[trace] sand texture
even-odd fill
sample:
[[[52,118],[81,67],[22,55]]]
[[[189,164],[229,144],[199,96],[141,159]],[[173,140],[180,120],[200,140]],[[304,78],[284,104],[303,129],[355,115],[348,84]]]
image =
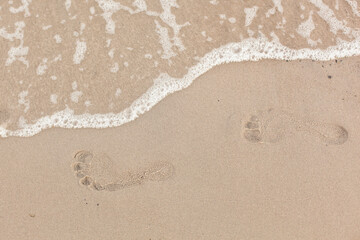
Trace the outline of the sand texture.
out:
[[[66,112],[48,122],[42,122],[38,128],[45,129],[46,125],[78,127],[118,126],[122,123],[148,110],[174,88],[187,87],[183,78],[191,68],[197,66],[194,76],[189,77],[191,81],[196,78],[198,72],[203,73],[210,69],[216,61],[229,62],[262,59],[292,59],[297,57],[318,60],[332,59],[333,53],[338,57],[360,55],[360,10],[349,4],[352,0],[296,0],[291,1],[267,0],[240,1],[198,0],[194,1],[180,0],[138,0],[134,1],[126,0],[119,1],[107,0],[46,0],[46,2],[38,0],[1,0],[0,5],[0,91],[0,135],[3,136],[1,126],[11,131],[25,128],[29,125],[37,125],[39,119],[64,111]],[[87,122],[88,115],[76,121],[71,115],[119,113],[125,111],[121,117],[116,117],[106,124],[102,124],[103,119],[99,117]],[[154,85],[156,79],[158,84],[152,91],[153,99],[149,99],[143,95]],[[217,52],[203,64],[202,60],[208,53]],[[227,52],[220,49],[235,43],[243,43],[238,46],[228,47]],[[304,55],[300,50],[305,48],[311,53]],[[134,107],[134,101],[139,98],[143,99]],[[341,42],[353,44],[341,47]],[[326,49],[336,46],[340,48],[326,51]],[[64,114],[69,112],[72,114],[64,119]],[[19,136],[35,135],[30,133],[25,133]],[[319,54],[316,50],[325,51]],[[176,84],[172,83],[175,78]]]
[[[216,67],[200,77],[189,88],[169,96],[150,111],[134,121],[119,127],[100,130],[94,129],[49,129],[29,138],[0,138],[0,238],[16,240],[83,239],[91,240],[136,239],[203,239],[350,240],[360,239],[360,107],[360,57],[354,57],[327,62],[299,61],[270,61],[234,63]]]

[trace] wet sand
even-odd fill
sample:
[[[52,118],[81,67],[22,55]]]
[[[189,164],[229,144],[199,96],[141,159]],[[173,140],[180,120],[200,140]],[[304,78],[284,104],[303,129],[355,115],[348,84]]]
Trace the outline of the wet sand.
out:
[[[173,87],[168,85],[172,78],[181,79],[189,72],[191,81],[197,76],[212,67],[214,63],[253,60],[259,57],[266,59],[291,59],[295,58],[320,60],[359,55],[360,23],[360,12],[350,4],[350,0],[334,1],[303,0],[293,1],[226,1],[208,0],[188,1],[184,0],[170,1],[147,1],[143,0],[129,1],[90,0],[84,1],[59,0],[32,1],[0,1],[0,77],[5,80],[0,82],[0,134],[3,136],[1,127],[11,131],[33,127],[43,129],[49,124],[45,121],[38,123],[39,119],[54,115],[66,109],[73,111],[73,115],[119,113],[129,108],[123,115],[111,118],[114,127],[133,119],[132,115],[139,115],[156,103],[157,99],[147,100],[146,93],[156,80],[158,83],[155,88],[160,91],[169,93]],[[74,129],[78,125],[89,127],[108,126],[112,124],[102,124],[101,117],[90,120],[69,116],[65,112],[49,121],[52,126],[67,126]],[[142,97],[139,106],[132,108],[134,101]],[[160,92],[152,90],[152,94],[162,99]],[[15,136],[28,136],[35,133],[24,132]],[[1,111],[7,111],[6,120],[2,119]],[[300,50],[306,48],[305,52],[315,50],[308,55]],[[210,54],[211,60],[202,61]],[[344,41],[352,45],[343,45]],[[180,84],[183,88],[188,84]],[[195,70],[189,70],[196,66]]]
[[[196,80],[189,88],[169,96],[150,111],[134,121],[119,127],[101,130],[91,129],[48,129],[33,137],[0,139],[0,220],[1,238],[6,239],[213,239],[299,239],[354,240],[360,238],[358,223],[360,219],[360,128],[359,91],[360,57],[328,62],[297,61],[293,62],[266,61],[223,65],[213,69]],[[102,187],[84,186],[79,183],[84,167],[92,180],[102,182]],[[92,156],[81,159],[77,153],[83,150]]]

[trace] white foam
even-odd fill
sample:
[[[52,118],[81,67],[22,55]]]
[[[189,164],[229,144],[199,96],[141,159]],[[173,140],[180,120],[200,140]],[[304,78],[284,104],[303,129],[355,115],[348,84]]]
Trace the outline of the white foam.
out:
[[[278,22],[277,21],[276,29],[284,29],[285,23],[286,25],[286,21],[285,17],[282,17],[282,20]]]
[[[162,55],[161,58],[165,59],[169,59],[175,56],[176,56],[176,54],[172,49],[173,44],[172,43],[169,36],[168,29],[165,27],[161,26],[157,20],[154,20],[156,25],[156,32],[158,33],[159,37],[159,41],[163,49]]]
[[[80,26],[80,36],[82,34],[86,26],[86,24],[85,23],[81,23]]]
[[[50,94],[50,100],[53,104],[57,104],[57,100],[58,96],[56,94],[52,94],[51,96]]]
[[[314,5],[319,9],[318,14],[329,26],[330,30],[333,34],[337,34],[338,31],[343,31],[343,33],[349,37],[354,37],[358,39],[360,36],[360,32],[354,30],[349,27],[348,28],[344,22],[337,19],[334,13],[330,8],[328,5],[324,4],[322,0],[307,0],[310,2]]]
[[[281,0],[272,0],[274,5],[274,7],[270,9],[266,12],[266,16],[267,18],[276,13],[276,9],[277,10],[281,13],[283,13],[283,8],[281,4]]]
[[[24,105],[25,108],[24,109],[25,114],[29,109],[30,107],[30,103],[28,99],[25,98],[28,96],[28,90],[23,90],[25,91],[21,91],[18,96],[19,100],[18,98],[18,104],[20,105]]]
[[[346,1],[350,6],[352,10],[353,14],[359,17],[360,17],[360,13],[358,9],[358,2],[354,0],[346,0]]]
[[[50,62],[57,62],[62,60],[62,56],[63,55],[59,54]]]
[[[71,8],[72,1],[70,0],[65,0],[64,4],[67,12],[69,12],[70,6]]]
[[[35,135],[44,129],[53,127],[72,128],[105,128],[119,126],[131,121],[148,111],[160,101],[170,94],[188,87],[198,77],[212,68],[218,65],[231,62],[254,61],[258,61],[262,59],[295,60],[302,59],[311,59],[319,61],[324,61],[351,56],[360,55],[360,43],[358,39],[351,42],[344,41],[326,49],[311,49],[307,48],[298,50],[292,49],[282,45],[275,40],[271,41],[263,37],[257,39],[251,38],[245,39],[241,42],[237,43],[230,43],[219,48],[213,50],[204,56],[195,66],[191,67],[186,75],[180,79],[173,78],[166,74],[161,74],[154,80],[154,84],[140,97],[133,102],[130,106],[119,113],[95,114],[92,115],[87,113],[75,116],[73,110],[67,108],[62,111],[57,112],[50,116],[46,116],[39,119],[33,124],[22,123],[22,128],[14,131],[7,130],[0,126],[0,136],[4,137],[13,136],[19,136],[26,137]]]
[[[88,100],[84,102],[84,104],[87,108],[88,107],[92,105],[91,101]]]
[[[61,43],[62,41],[62,39],[60,35],[58,34],[57,33],[54,37],[54,38],[56,42],[57,43]]]
[[[94,7],[90,7],[90,9],[89,10],[92,15],[96,14],[95,13],[95,8]]]
[[[8,52],[8,57],[5,63],[6,66],[10,66],[11,64],[17,60],[21,62],[27,66],[28,67],[29,67],[29,63],[26,59],[26,57],[25,57],[28,53],[29,48],[28,47],[18,46],[16,47],[11,47],[9,51]]]
[[[51,25],[46,25],[48,26],[43,26],[42,29],[43,30],[45,31],[51,28],[53,26]]]
[[[96,0],[96,1],[101,9],[103,10],[103,14],[100,15],[104,18],[104,19],[106,22],[106,32],[109,34],[114,34],[115,32],[115,23],[112,19],[112,15],[119,10],[120,10],[120,4],[111,0]]]
[[[212,38],[208,36],[207,35],[206,31],[202,31],[201,34],[203,37],[206,37],[206,41],[211,42],[212,40]]]
[[[147,59],[152,59],[153,56],[150,54],[146,54],[143,56]]]
[[[185,50],[185,48],[179,36],[180,30],[184,27],[190,25],[189,21],[183,24],[177,24],[175,15],[171,13],[171,8],[177,8],[179,7],[176,1],[177,0],[160,0],[160,3],[163,9],[163,11],[160,15],[161,20],[165,23],[170,27],[172,28],[174,36],[173,37],[173,41],[174,45],[178,47],[180,52],[181,51]]]
[[[73,90],[77,90],[77,82],[75,81],[73,82],[72,83],[72,88]]]
[[[255,6],[251,8],[244,8],[244,12],[246,16],[245,17],[245,25],[246,27],[250,25],[251,25],[251,24],[253,20],[256,16],[257,10],[258,10],[258,6]]]
[[[79,102],[79,98],[84,94],[80,91],[75,91],[71,93],[70,98],[71,96],[71,101],[75,103],[78,103]]]
[[[121,93],[122,92],[120,88],[117,88],[115,93],[115,97],[119,97]]]
[[[115,73],[119,71],[119,65],[116,61],[110,69],[110,72]]]
[[[44,58],[40,64],[38,66],[36,70],[37,75],[41,75],[45,74],[45,72],[48,67],[47,68],[47,63],[48,59],[46,58]]]
[[[24,17],[28,17],[32,15],[31,14],[29,10],[29,4],[33,1],[31,0],[21,0],[22,5],[17,8],[15,8],[11,6],[9,9],[10,12],[15,14],[20,12],[24,12]]]
[[[73,60],[74,64],[80,64],[83,60],[85,56],[85,51],[86,53],[87,46],[86,42],[78,40],[76,42],[76,47],[75,52],[73,56]]]
[[[134,0],[132,4],[134,6],[139,10],[137,11],[146,11],[147,9],[147,5],[145,1],[146,0]]]
[[[29,48],[24,46],[24,39],[23,41],[24,35],[24,30],[25,24],[23,21],[19,21],[14,24],[16,28],[14,33],[9,33],[6,31],[4,27],[0,29],[0,37],[2,37],[12,42],[16,39],[21,41],[17,47],[10,47],[9,51],[8,52],[8,58],[6,59],[5,66],[9,66],[14,62],[17,60],[29,67],[29,63],[26,58],[26,56],[28,53]]]
[[[314,12],[310,11],[308,19],[300,24],[296,30],[298,34],[307,39],[308,44],[314,47],[315,46],[317,45],[317,41],[312,40],[311,37],[311,32],[315,29],[315,25],[312,18],[313,13]]]
[[[236,18],[232,17],[231,17],[227,20],[231,23],[236,23]]]
[[[283,13],[283,8],[281,2],[281,0],[272,0],[275,6],[276,9],[277,7],[277,10],[281,13]]]
[[[114,53],[115,49],[113,48],[109,50],[108,54],[111,59],[114,57]]]
[[[191,24],[188,21],[183,24],[177,24],[175,16],[170,9],[179,7],[176,0],[160,0],[161,7],[163,8],[163,12],[159,16],[163,23],[169,26],[172,30],[172,37],[170,38],[167,28],[162,26],[157,20],[154,20],[156,25],[156,31],[159,35],[160,40],[159,41],[162,46],[164,51],[162,57],[162,58],[167,59],[172,58],[170,57],[176,56],[175,52],[172,50],[173,46],[177,47],[178,51],[184,51],[185,47],[179,35],[182,28]]]
[[[73,92],[70,95],[71,101],[75,103],[78,103],[79,102],[79,98],[84,94],[80,91],[77,91],[78,86],[76,81],[75,81],[73,82],[72,83],[72,88]]]

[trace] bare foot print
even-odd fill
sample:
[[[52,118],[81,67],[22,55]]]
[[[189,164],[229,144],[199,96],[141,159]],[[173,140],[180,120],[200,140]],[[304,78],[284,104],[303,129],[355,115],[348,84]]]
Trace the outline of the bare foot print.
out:
[[[303,130],[307,132],[311,135],[318,137],[323,143],[331,145],[339,145],[343,144],[347,141],[348,137],[348,131],[343,127],[339,125],[335,124],[324,123],[311,121],[304,121],[300,122],[302,126],[298,126],[297,130]]]
[[[274,143],[280,141],[289,131],[289,121],[281,115],[277,115],[274,109],[269,109],[266,111],[259,111],[255,114],[250,115],[244,122],[243,129],[243,136],[247,141],[255,143]]]
[[[162,161],[156,162],[142,169],[133,172],[129,171],[121,172],[117,172],[115,165],[109,157],[105,154],[95,154],[89,151],[83,150],[76,153],[74,157],[74,163],[71,165],[76,177],[79,178],[80,185],[86,186],[90,189],[99,191],[103,190],[112,191],[119,190],[128,187],[139,185],[147,181],[163,181],[174,175],[174,167],[170,162]]]
[[[269,109],[266,111],[260,111],[257,113],[249,116],[243,125],[243,136],[247,141],[255,143],[274,143],[283,139],[285,135],[291,134],[295,130],[298,132],[306,132],[312,136],[310,137],[316,137],[321,140],[324,144],[337,145],[345,143],[348,138],[348,131],[343,127],[337,124],[325,123],[307,120],[302,120],[296,117],[292,114],[285,111],[278,111],[273,109]]]

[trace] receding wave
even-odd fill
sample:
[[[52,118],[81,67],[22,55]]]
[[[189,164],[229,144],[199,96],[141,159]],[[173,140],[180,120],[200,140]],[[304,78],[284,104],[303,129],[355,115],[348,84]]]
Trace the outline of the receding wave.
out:
[[[72,128],[103,128],[119,126],[135,119],[149,110],[168,95],[188,87],[198,77],[215,66],[229,62],[258,61],[262,59],[292,60],[307,59],[322,61],[360,55],[360,13],[356,1],[325,1],[319,0],[297,1],[283,1],[278,0],[266,1],[197,1],[193,4],[186,1],[123,1],[101,0],[82,2],[69,0],[60,3],[54,0],[41,5],[31,1],[22,1],[22,5],[14,6],[8,2],[0,4],[0,11],[8,11],[1,16],[0,29],[0,48],[9,55],[1,60],[3,77],[0,92],[3,96],[0,103],[0,136],[32,136],[45,129],[53,127]],[[34,35],[37,29],[41,27],[43,34]]]

